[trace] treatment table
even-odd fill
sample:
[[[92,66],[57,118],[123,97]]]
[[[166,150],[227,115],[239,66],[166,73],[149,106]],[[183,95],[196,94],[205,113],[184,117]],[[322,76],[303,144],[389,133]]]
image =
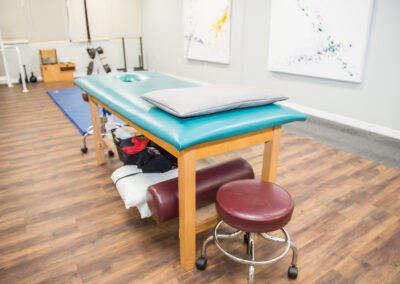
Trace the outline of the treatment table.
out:
[[[304,114],[288,108],[274,104],[233,110],[196,117],[184,118],[176,117],[159,109],[142,99],[140,95],[151,91],[170,88],[184,88],[197,86],[196,84],[155,72],[143,71],[130,73],[96,75],[79,78],[74,81],[76,85],[89,94],[89,102],[90,106],[97,160],[99,164],[104,163],[104,150],[106,146],[101,134],[98,106],[101,106],[109,111],[178,158],[179,229],[180,247],[180,262],[184,270],[188,271],[194,268],[196,255],[196,233],[204,231],[214,226],[218,220],[215,208],[205,207],[196,211],[195,194],[195,165],[197,160],[245,147],[265,142],[262,172],[262,180],[275,183],[281,131],[281,124],[307,119]]]

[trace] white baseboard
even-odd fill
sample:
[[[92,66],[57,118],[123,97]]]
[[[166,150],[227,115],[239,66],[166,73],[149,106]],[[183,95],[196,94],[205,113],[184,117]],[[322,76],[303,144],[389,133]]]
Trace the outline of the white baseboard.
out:
[[[147,69],[150,71],[156,72],[164,74],[168,76],[174,77],[174,78],[182,80],[196,84],[201,85],[209,85],[211,84],[203,81],[201,81],[196,80],[186,77],[180,76],[173,74],[165,72],[159,71],[154,70],[156,69]]]
[[[77,78],[82,77],[87,75],[87,74],[83,72],[81,73],[74,73],[74,78]]]
[[[354,127],[386,136],[394,138],[400,140],[400,131],[375,124],[343,116],[323,111],[308,107],[288,102],[280,102],[279,104],[283,105],[314,116],[335,122]]]
[[[7,84],[7,78],[6,76],[2,76],[1,78],[0,76],[0,84]],[[11,80],[10,80],[12,84],[19,84],[19,78],[11,78]],[[37,76],[39,82],[41,79],[41,77]],[[29,81],[29,78],[28,79]]]
[[[0,79],[0,84],[7,84],[7,77],[5,76],[1,76]],[[86,73],[74,73],[74,78],[83,77],[81,76],[86,76]],[[11,78],[11,83],[14,84],[19,84],[19,78]],[[38,81],[42,81],[42,77],[39,75],[37,76],[36,76]]]

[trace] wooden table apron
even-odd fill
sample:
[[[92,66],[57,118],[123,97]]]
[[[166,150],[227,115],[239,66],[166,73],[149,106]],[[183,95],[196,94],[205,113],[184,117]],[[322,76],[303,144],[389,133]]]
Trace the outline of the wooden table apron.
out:
[[[98,109],[98,105],[100,105],[156,143],[178,158],[179,212],[180,262],[184,270],[188,271],[194,268],[196,256],[196,233],[204,231],[214,226],[218,220],[218,216],[205,222],[196,224],[195,187],[195,165],[197,160],[241,148],[261,143],[264,143],[264,147],[262,173],[262,180],[271,182],[275,182],[276,176],[281,130],[281,125],[270,128],[241,135],[195,145],[180,151],[170,144],[162,140],[153,134],[139,127],[119,114],[104,105],[93,97],[89,95],[89,100],[97,160],[99,164],[104,163],[104,151],[105,145],[101,136],[100,121]]]

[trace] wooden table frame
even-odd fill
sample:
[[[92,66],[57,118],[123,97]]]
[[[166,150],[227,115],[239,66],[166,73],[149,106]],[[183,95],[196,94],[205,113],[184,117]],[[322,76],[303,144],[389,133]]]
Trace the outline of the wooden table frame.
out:
[[[170,144],[162,140],[153,134],[139,127],[130,121],[120,115],[89,95],[89,99],[97,161],[100,165],[105,162],[104,153],[104,148],[107,147],[102,138],[100,126],[100,121],[98,107],[100,105],[153,141],[175,156],[178,160],[179,213],[180,262],[184,270],[188,271],[194,268],[196,256],[196,233],[204,231],[214,226],[219,221],[214,208],[211,216],[196,219],[195,192],[195,166],[197,160],[264,142],[263,164],[262,171],[262,180],[271,182],[275,182],[276,177],[281,131],[281,126],[277,126],[259,131],[195,145],[180,151]]]

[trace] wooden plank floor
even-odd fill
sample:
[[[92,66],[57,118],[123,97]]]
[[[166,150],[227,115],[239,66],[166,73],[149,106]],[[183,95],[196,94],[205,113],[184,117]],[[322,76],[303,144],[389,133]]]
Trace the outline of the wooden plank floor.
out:
[[[30,86],[31,92],[23,94],[18,86],[10,89],[5,86],[0,86],[0,283],[214,283],[246,283],[247,267],[229,260],[212,245],[208,251],[208,269],[203,272],[193,271],[184,273],[179,264],[177,222],[170,222],[170,226],[157,227],[151,219],[141,220],[136,209],[126,210],[110,178],[112,171],[120,165],[116,158],[108,159],[104,166],[97,166],[91,137],[89,141],[89,152],[85,155],[80,153],[81,135],[45,93],[46,89],[69,87],[72,83],[41,84]],[[361,283],[400,283],[400,171],[381,165],[283,131],[277,181],[292,193],[297,205],[292,220],[287,227],[299,249],[299,279],[291,282],[285,277],[290,257],[272,265],[256,267],[255,283]],[[219,161],[241,156],[250,161],[259,176],[260,172],[262,147],[257,146],[218,156]],[[257,239],[256,256],[265,257],[278,252],[276,247]],[[241,240],[226,245],[238,253],[244,254]],[[198,235],[198,248],[210,231]]]

